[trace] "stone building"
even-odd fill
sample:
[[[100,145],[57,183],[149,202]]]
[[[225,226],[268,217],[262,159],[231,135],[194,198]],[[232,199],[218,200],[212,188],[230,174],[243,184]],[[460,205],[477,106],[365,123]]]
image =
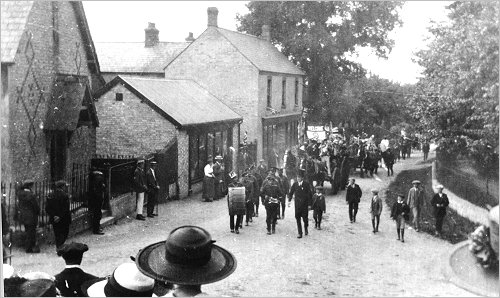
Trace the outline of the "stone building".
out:
[[[108,82],[118,75],[144,76],[154,78],[164,78],[164,67],[194,40],[191,32],[184,42],[169,42],[159,41],[159,32],[154,23],[149,23],[145,31],[145,42],[96,42],[95,44],[100,63],[100,69],[104,79]]]
[[[197,186],[204,176],[203,170],[208,156],[223,155],[229,163],[225,166],[231,169],[233,160],[230,147],[234,146],[237,139],[238,126],[243,118],[195,82],[190,80],[170,80],[139,77],[118,76],[105,85],[96,95],[96,108],[100,118],[100,124],[97,130],[97,155],[105,156],[109,154],[126,156],[137,158],[153,155],[158,162],[158,178],[162,189],[171,187],[173,181],[178,179],[179,195],[184,198]]]
[[[98,69],[99,65],[81,2],[37,1],[1,1],[1,76],[2,82],[1,105],[1,177],[4,182],[18,182],[28,178],[37,180],[42,179],[54,180],[64,178],[76,168],[88,167],[91,159],[95,153],[96,141],[95,137],[98,120],[93,103],[93,91],[105,84]]]
[[[217,24],[218,9],[211,6],[208,10],[208,27],[197,39],[190,44],[165,67],[165,79],[189,79],[197,82],[243,117],[239,142],[242,143],[245,134],[249,142],[257,144],[256,159],[265,158],[270,165],[281,165],[284,152],[287,148],[295,147],[298,143],[298,127],[301,116],[303,87],[305,73],[286,58],[270,41],[270,30],[268,26],[263,26],[262,36],[259,37],[219,28]],[[277,153],[278,158],[274,158]]]

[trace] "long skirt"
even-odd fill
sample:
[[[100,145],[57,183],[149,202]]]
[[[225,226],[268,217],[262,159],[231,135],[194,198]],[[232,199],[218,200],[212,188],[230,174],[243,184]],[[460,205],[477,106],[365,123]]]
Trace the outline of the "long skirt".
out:
[[[203,192],[202,196],[204,199],[213,198],[214,198],[215,194],[214,179],[213,177],[209,177],[205,176],[203,180]]]

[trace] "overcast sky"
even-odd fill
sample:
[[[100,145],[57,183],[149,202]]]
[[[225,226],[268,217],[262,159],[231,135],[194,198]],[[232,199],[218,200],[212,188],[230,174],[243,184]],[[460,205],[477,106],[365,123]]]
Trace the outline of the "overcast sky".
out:
[[[86,14],[94,42],[113,41],[144,41],[144,30],[149,22],[155,23],[160,35],[160,41],[183,41],[189,32],[193,32],[196,39],[207,27],[207,7],[217,7],[219,11],[217,26],[236,31],[236,14],[247,14],[248,10],[244,1],[83,1]],[[452,2],[440,1],[410,1],[405,3],[400,13],[402,19],[404,23],[402,27],[395,30],[390,34],[395,41],[395,47],[387,60],[378,58],[368,50],[362,48],[358,52],[358,57],[353,58],[361,63],[366,69],[384,78],[403,83],[415,83],[421,70],[416,64],[411,61],[412,53],[425,46],[426,27],[430,26],[430,20],[442,21],[446,19],[446,12],[444,7]]]

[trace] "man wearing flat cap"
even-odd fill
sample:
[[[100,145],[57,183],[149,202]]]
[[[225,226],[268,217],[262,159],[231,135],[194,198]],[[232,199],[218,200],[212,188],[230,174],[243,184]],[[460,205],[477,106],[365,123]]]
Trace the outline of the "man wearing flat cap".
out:
[[[154,213],[154,209],[158,202],[158,192],[160,187],[157,181],[157,175],[156,171],[157,161],[151,161],[150,166],[146,174],[146,181],[148,189],[147,212],[147,217],[151,218],[158,215]]]
[[[19,217],[20,223],[24,225],[26,238],[25,239],[25,249],[27,253],[39,253],[40,250],[37,244],[36,235],[36,230],[38,223],[38,216],[40,212],[40,208],[35,194],[33,193],[31,189],[34,183],[32,180],[27,180],[22,184],[21,189],[18,193],[19,211]]]
[[[104,198],[104,194],[106,189],[105,179],[103,173],[96,170],[91,172],[90,187],[89,208],[92,218],[91,225],[93,234],[102,235],[104,234],[100,226],[100,221],[102,217],[102,206]]]
[[[49,223],[51,223],[53,227],[55,237],[56,247],[58,248],[62,246],[68,237],[70,224],[71,224],[70,201],[70,197],[67,191],[67,184],[64,180],[60,180],[55,183],[55,187],[51,194],[48,197],[46,205],[46,211],[49,216]]]
[[[84,297],[81,287],[83,283],[89,280],[97,279],[98,277],[84,272],[80,267],[84,252],[88,251],[88,246],[85,244],[74,242],[62,245],[57,251],[57,254],[63,258],[66,264],[65,269],[59,273],[55,275],[55,285],[63,297]]]
[[[420,216],[422,207],[425,203],[424,190],[420,187],[421,183],[419,180],[412,181],[413,187],[409,190],[408,195],[408,199],[407,204],[410,208],[412,212],[413,220],[413,226],[416,232],[420,232]]]

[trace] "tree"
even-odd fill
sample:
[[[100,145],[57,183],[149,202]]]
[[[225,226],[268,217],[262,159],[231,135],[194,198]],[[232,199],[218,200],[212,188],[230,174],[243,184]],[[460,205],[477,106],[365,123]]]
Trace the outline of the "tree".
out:
[[[347,122],[353,114],[357,103],[352,101],[353,97],[348,94],[352,91],[351,87],[356,80],[365,77],[365,70],[358,64],[348,60],[345,54],[355,51],[356,46],[371,47],[380,57],[386,57],[392,47],[393,43],[387,35],[394,27],[400,24],[397,8],[401,6],[400,2],[373,1],[367,2],[339,2],[335,1],[319,2],[304,2],[292,1],[278,2],[272,1],[261,2],[257,1],[248,3],[249,14],[236,16],[240,24],[237,30],[260,36],[262,25],[266,24],[271,26],[271,40],[287,56],[307,74],[306,82],[309,100],[306,106],[311,110],[309,114],[325,122],[332,120],[336,123]]]
[[[482,168],[498,168],[498,163],[491,163],[491,160],[497,160],[493,148],[498,147],[498,105],[499,27],[499,11],[498,2],[455,2],[449,6],[449,24],[435,24],[429,29],[434,38],[427,49],[417,53],[418,63],[425,68],[424,77],[418,84],[421,96],[415,96],[412,101],[421,126],[426,129],[440,141],[440,153],[454,157],[459,154],[472,156]]]

